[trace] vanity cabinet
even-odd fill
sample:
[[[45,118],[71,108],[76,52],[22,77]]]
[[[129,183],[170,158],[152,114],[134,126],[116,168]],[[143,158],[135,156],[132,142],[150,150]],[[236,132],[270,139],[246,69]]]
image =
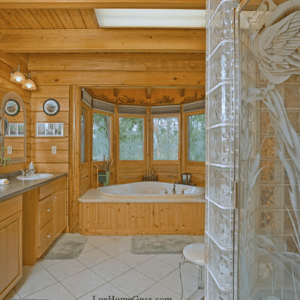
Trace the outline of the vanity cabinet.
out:
[[[0,300],[4,299],[4,298],[21,278],[22,276],[22,195],[6,200],[0,203]]]
[[[24,193],[23,204],[23,210],[26,217],[23,221],[24,232],[23,245],[24,265],[34,265],[50,246],[53,242],[66,228],[66,196],[67,188],[66,190],[67,182],[66,177],[64,177],[26,193]]]

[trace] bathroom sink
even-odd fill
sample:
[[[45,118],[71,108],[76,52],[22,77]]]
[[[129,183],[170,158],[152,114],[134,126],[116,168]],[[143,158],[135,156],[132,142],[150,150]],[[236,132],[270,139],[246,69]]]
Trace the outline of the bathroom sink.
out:
[[[50,178],[54,176],[53,174],[43,173],[38,173],[36,174],[28,175],[24,177],[20,176],[17,177],[17,179],[22,180],[32,180],[45,179]]]

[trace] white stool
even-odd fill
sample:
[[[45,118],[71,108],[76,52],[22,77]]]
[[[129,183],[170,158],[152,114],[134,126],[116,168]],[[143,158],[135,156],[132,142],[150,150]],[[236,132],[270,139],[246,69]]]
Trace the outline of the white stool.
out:
[[[190,263],[195,265],[198,269],[199,270],[198,277],[198,288],[195,293],[200,289],[203,289],[204,287],[203,274],[203,270],[205,266],[204,261],[204,244],[200,243],[196,243],[188,245],[183,249],[183,254],[181,260],[179,264],[179,268],[181,285],[181,300],[183,297],[183,287],[181,269],[182,265],[186,263]]]

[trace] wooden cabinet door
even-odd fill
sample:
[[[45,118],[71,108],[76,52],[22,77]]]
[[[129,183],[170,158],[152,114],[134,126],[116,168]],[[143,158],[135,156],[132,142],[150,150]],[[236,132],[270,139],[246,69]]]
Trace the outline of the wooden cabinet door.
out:
[[[61,232],[66,228],[66,188],[63,188],[54,193],[53,206],[53,220],[54,238],[58,237]]]
[[[0,299],[4,299],[5,295],[9,292],[22,276],[22,212],[18,212],[12,216],[0,222]]]

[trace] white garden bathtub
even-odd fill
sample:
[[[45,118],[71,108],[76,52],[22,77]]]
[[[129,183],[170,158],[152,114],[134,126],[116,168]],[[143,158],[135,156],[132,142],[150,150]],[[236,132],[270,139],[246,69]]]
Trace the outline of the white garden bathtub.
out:
[[[123,184],[104,187],[96,189],[91,189],[79,198],[79,202],[204,202],[205,189],[201,187],[183,185],[179,184],[175,184],[176,193],[174,196],[172,192],[174,185],[170,183],[156,182],[138,182],[136,183]],[[180,194],[184,188],[184,195]],[[168,195],[164,194],[167,189]]]

